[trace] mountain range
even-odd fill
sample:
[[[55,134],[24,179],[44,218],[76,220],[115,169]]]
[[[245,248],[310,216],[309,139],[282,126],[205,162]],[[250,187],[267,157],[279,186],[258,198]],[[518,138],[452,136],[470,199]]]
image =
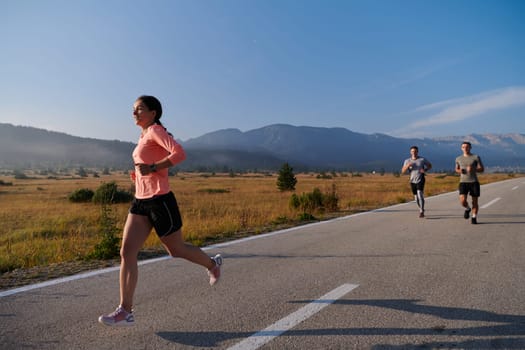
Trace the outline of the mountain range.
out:
[[[453,170],[455,157],[461,154],[460,145],[465,139],[473,144],[473,153],[479,154],[488,169],[504,171],[525,171],[525,135],[520,133],[455,136],[436,138],[410,139],[393,137],[383,134],[361,134],[342,128],[330,128],[276,124],[243,132],[237,129],[223,129],[184,141],[178,140],[187,151],[187,160],[176,167],[182,171],[217,171],[278,170],[285,161],[298,171],[318,170],[359,171],[399,171],[404,159],[408,158],[410,145],[418,145],[421,155],[429,159],[437,172]],[[130,142],[102,140],[78,137],[37,128],[0,123],[0,169],[36,168],[107,167],[115,169],[132,169],[131,153],[136,144]]]

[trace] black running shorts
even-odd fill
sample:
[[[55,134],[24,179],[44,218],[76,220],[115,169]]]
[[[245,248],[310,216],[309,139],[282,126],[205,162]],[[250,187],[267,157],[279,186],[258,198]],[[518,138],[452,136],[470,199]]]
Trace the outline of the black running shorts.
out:
[[[464,182],[460,182],[459,187],[459,194],[462,195],[466,195],[470,194],[473,197],[480,197],[480,186],[479,182],[474,182],[470,183]]]
[[[425,178],[423,177],[419,183],[410,183],[412,192],[415,196],[416,195],[418,190],[424,192],[425,182]]]
[[[156,196],[150,199],[133,199],[129,212],[138,215],[147,216],[155,229],[156,232],[159,237],[163,237],[179,230],[182,226],[182,221],[177,202],[173,192],[169,192],[167,194]]]

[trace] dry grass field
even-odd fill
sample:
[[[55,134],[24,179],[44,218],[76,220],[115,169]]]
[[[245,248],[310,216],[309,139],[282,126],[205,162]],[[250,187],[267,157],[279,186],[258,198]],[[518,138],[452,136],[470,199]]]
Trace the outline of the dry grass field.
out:
[[[71,203],[67,197],[76,190],[86,188],[94,191],[103,183],[116,182],[121,190],[131,190],[131,182],[126,174],[115,174],[96,177],[68,177],[51,179],[35,176],[28,179],[18,179],[0,175],[0,274],[14,270],[74,261],[82,261],[100,239],[98,229],[102,210],[100,205],[89,203]],[[244,175],[179,173],[170,180],[180,206],[184,224],[183,229],[186,240],[198,245],[266,232],[303,223],[298,219],[299,213],[288,206],[292,192],[280,192],[276,187],[277,175],[249,174]],[[316,173],[297,174],[296,194],[312,192],[315,187],[326,193],[331,192],[334,187],[339,201],[339,210],[335,212],[317,212],[313,215],[320,220],[413,200],[406,176],[339,173],[320,179]],[[427,196],[453,191],[457,188],[458,177],[441,174],[429,174],[425,191]],[[110,206],[115,225],[120,230],[123,226],[129,204],[115,204]],[[507,179],[508,174],[483,174],[480,178],[482,184]],[[162,249],[155,234],[151,234],[144,249],[155,251]]]

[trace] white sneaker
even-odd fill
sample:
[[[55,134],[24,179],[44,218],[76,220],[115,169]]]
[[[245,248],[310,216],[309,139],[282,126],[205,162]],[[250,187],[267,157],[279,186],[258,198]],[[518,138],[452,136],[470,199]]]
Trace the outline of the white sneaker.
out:
[[[134,325],[134,317],[132,312],[127,312],[120,304],[115,311],[110,314],[100,316],[98,320],[101,323],[108,326],[130,326]]]
[[[211,258],[215,263],[215,266],[207,271],[210,278],[209,284],[212,286],[217,283],[220,277],[220,268],[223,263],[222,255],[218,254],[216,256]]]

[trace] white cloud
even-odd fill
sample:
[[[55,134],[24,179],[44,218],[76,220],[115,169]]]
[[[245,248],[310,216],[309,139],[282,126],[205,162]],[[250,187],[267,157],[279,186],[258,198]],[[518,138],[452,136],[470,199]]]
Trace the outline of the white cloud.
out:
[[[442,101],[416,108],[413,112],[418,113],[432,112],[431,116],[412,122],[401,130],[398,130],[397,134],[402,133],[409,133],[413,135],[424,128],[440,125],[451,124],[481,115],[492,111],[506,109],[522,105],[525,105],[525,87],[510,87],[507,88],[495,90],[461,98]]]
[[[393,90],[401,88],[407,85],[409,85],[424,79],[438,72],[461,63],[465,59],[460,58],[456,59],[450,59],[445,61],[435,62],[414,68],[408,71],[397,72],[405,77],[397,79],[391,76],[384,79],[374,80],[370,81],[360,89],[365,91],[352,97],[353,98],[359,100],[371,98],[375,97],[380,94],[388,93]]]
[[[437,72],[441,71],[445,69],[456,65],[462,62],[464,59],[457,58],[459,59],[452,59],[445,61],[434,63],[434,64],[417,68],[408,74],[407,78],[401,80],[391,84],[390,87],[392,89],[398,88],[424,79],[428,76],[430,76]]]

